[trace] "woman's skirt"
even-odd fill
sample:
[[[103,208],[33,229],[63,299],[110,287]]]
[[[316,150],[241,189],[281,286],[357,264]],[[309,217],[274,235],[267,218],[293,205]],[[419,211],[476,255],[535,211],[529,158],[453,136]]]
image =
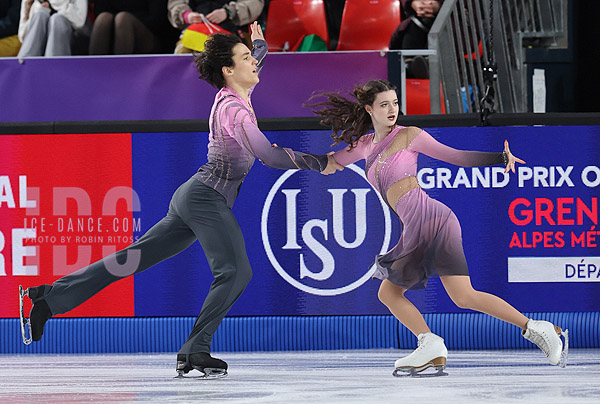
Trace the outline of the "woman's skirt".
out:
[[[421,188],[417,187],[400,197],[396,205],[396,212],[402,224],[402,234],[397,244],[385,254],[376,256],[376,270],[373,277],[380,279],[387,279],[394,284],[407,289],[421,289],[426,287],[428,278],[436,276],[455,275],[469,275],[468,268],[462,245],[462,235],[460,225],[456,216],[449,207],[438,201],[429,197]]]

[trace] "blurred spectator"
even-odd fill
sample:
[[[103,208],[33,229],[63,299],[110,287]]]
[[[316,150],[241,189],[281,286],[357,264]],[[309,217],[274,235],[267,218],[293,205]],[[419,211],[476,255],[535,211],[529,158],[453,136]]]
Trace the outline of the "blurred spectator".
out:
[[[17,57],[40,56],[58,56],[71,55],[71,39],[74,29],[82,27],[87,16],[87,0],[22,0],[18,35],[22,44]]]
[[[329,44],[329,49],[336,49],[338,43],[343,13],[344,5],[346,0],[326,0],[324,3],[326,16],[327,26],[327,31],[328,29],[330,43]]]
[[[0,57],[13,56],[17,56],[21,44],[17,37],[19,22],[19,15],[21,0],[0,0]]]
[[[180,30],[184,30],[188,25],[203,22],[200,14],[203,14],[209,22],[216,24],[228,31],[248,40],[247,35],[247,25],[258,19],[262,12],[264,7],[264,0],[239,0],[235,1],[227,0],[168,0],[168,16],[172,26]],[[184,48],[178,43],[175,53],[185,53],[191,51]]]
[[[72,55],[89,55],[89,43],[91,35],[94,15],[93,16],[94,4],[94,0],[87,0],[88,6],[87,16],[84,25],[80,28],[74,30],[71,41],[71,49]]]
[[[439,11],[444,0],[402,0],[402,21],[392,34],[389,45],[389,50],[412,49],[427,49],[428,45],[427,36]],[[413,78],[428,78],[428,71],[427,64],[422,56],[417,56],[407,63],[407,76]]]
[[[138,54],[171,53],[177,37],[177,31],[170,26],[167,19],[167,0],[94,0],[94,22],[88,51],[93,55],[114,54]]]

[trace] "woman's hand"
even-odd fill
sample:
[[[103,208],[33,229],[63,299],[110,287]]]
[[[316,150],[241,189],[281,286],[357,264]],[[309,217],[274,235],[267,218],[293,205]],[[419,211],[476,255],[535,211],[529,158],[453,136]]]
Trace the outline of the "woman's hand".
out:
[[[262,31],[262,27],[259,25],[257,21],[256,21],[251,24],[250,29],[251,27],[251,39],[252,41],[257,40],[265,40],[264,35]]]
[[[509,145],[507,140],[505,140],[504,147],[504,154],[505,152],[507,158],[506,167],[504,173],[509,173],[507,172],[511,171],[515,174],[515,163],[517,162],[522,164],[526,164],[526,162],[514,156],[511,152],[509,148]]]

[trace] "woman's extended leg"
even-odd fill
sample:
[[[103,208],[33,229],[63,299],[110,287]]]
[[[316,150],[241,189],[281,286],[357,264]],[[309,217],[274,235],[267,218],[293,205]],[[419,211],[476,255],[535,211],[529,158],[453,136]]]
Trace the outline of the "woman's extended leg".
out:
[[[551,364],[565,366],[567,361],[568,343],[568,332],[558,327],[547,321],[529,319],[501,298],[484,292],[477,291],[472,288],[469,276],[441,276],[445,288],[451,298],[459,307],[479,311],[515,325],[521,328],[523,337],[534,343],[545,353]],[[564,353],[560,335],[565,335]]]
[[[469,276],[462,276],[454,275],[452,276],[440,276],[442,282],[448,294],[455,304],[461,308],[474,310],[485,313],[504,321],[508,322],[525,330],[529,319],[501,298],[491,294],[473,289]]]

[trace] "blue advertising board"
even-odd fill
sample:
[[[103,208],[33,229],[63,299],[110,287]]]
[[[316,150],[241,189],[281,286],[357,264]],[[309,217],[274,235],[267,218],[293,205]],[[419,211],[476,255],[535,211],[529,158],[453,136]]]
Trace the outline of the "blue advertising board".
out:
[[[598,200],[600,185],[600,126],[555,126],[540,127],[427,128],[442,143],[464,150],[501,151],[506,138],[514,154],[528,163],[517,167],[517,173],[503,174],[503,167],[460,168],[422,155],[419,159],[419,182],[429,195],[443,202],[457,214],[463,230],[463,243],[473,285],[477,289],[498,295],[523,312],[542,312],[597,311],[600,306],[600,255],[598,225]],[[336,315],[389,314],[388,309],[376,299],[380,281],[371,279],[373,258],[396,244],[401,233],[400,222],[365,179],[362,161],[330,177],[307,171],[270,169],[257,161],[243,184],[233,209],[242,229],[253,270],[253,280],[228,315]],[[171,194],[206,161],[207,132],[192,133],[132,133],[133,188],[141,200],[141,210],[133,214],[141,223],[140,235],[166,214]],[[200,247],[196,244],[180,254],[134,277],[135,316],[185,316],[198,314],[213,277]],[[272,142],[298,150],[324,154],[330,150],[331,139],[328,131],[274,131],[265,133]],[[448,297],[439,279],[432,279],[425,290],[406,292],[420,310],[427,313],[461,312]]]

